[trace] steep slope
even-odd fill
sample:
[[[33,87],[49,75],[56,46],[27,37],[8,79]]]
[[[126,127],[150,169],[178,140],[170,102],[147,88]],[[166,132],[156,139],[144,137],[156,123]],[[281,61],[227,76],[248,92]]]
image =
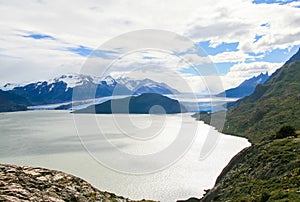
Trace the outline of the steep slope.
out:
[[[255,89],[258,84],[264,84],[268,79],[269,78],[268,73],[263,74],[262,72],[260,75],[252,77],[253,78],[248,79],[243,82],[238,86],[234,88],[229,89],[224,92],[217,95],[218,96],[222,96],[238,98],[242,98],[249,95],[254,92]]]
[[[217,179],[215,187],[207,193],[201,201],[207,202],[216,201],[256,201],[260,202],[271,201],[300,201],[300,138],[292,139],[288,139],[286,138],[263,143],[256,145],[244,150],[234,157]]]
[[[293,56],[285,65],[272,75],[270,79],[263,85],[258,85],[253,94],[240,100],[239,104],[227,113],[224,131],[226,133],[247,137],[254,144],[249,148],[244,150],[234,157],[228,165],[219,176],[213,189],[207,192],[204,198],[197,201],[294,201],[300,201],[300,138],[295,138],[295,134],[291,135],[286,133],[279,139],[274,139],[276,133],[283,126],[290,126],[295,127],[299,136],[300,130],[300,61],[294,61],[298,57]],[[211,114],[196,114],[195,117],[204,121],[210,123]],[[300,49],[295,55],[300,55]],[[290,136],[285,138],[284,136]]]
[[[254,93],[238,101],[238,104],[233,108],[227,111],[225,124],[222,132],[239,136],[247,137],[252,143],[270,139],[282,126],[289,125],[299,130],[300,128],[300,70],[300,61],[295,61],[285,65],[275,72],[265,84],[259,85],[255,89]],[[210,114],[206,114],[202,113],[202,114],[195,115],[196,118],[204,121],[205,123],[210,124]],[[300,48],[299,50],[295,55],[300,55]]]
[[[288,61],[286,61],[285,65],[288,64],[289,64],[296,61],[300,61],[300,47],[298,51],[298,52],[291,57]]]
[[[224,133],[234,134],[247,137],[253,142],[258,142],[264,139],[267,139],[284,125],[290,125],[298,129],[300,128],[300,72],[300,61],[296,61],[283,66],[276,75],[266,83],[262,85],[258,85],[253,94],[243,99],[239,102],[238,106],[228,111],[226,121],[224,128]]]
[[[30,104],[26,99],[20,96],[10,92],[7,92],[0,90],[0,112],[7,112],[18,111],[22,111],[27,110],[27,105]]]
[[[103,114],[120,113],[124,113],[147,114],[151,113],[156,114],[161,114],[168,113],[166,114],[186,112],[184,108],[178,101],[159,94],[150,93],[146,93],[138,96],[133,96],[120,99],[116,99],[110,100],[100,104],[90,106],[86,108],[75,111],[73,113],[90,113]]]
[[[289,64],[293,62],[300,61],[300,47],[299,49],[289,60],[284,63],[284,65],[285,65]],[[269,78],[269,80],[273,79],[280,71],[282,69],[277,69]]]

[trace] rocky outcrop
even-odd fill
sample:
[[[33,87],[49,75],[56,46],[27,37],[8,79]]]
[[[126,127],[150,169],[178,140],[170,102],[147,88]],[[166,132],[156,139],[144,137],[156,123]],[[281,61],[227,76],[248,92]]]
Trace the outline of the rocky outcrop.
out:
[[[58,171],[50,170],[42,168],[37,168],[21,166],[9,165],[0,164],[0,201],[22,202],[25,201],[57,202],[72,201],[76,202],[91,201],[99,201],[106,202],[110,201],[119,202],[131,202],[132,200],[110,193],[101,191],[95,188],[85,181],[77,177]],[[141,200],[145,202],[147,200]]]

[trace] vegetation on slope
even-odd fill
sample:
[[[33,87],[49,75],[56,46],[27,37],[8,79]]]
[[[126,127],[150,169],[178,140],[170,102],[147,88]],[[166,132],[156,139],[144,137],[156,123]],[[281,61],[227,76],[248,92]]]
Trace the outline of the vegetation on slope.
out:
[[[277,75],[270,80],[265,84],[258,86],[253,94],[240,101],[238,106],[228,111],[224,129],[224,133],[234,134],[247,137],[253,142],[259,142],[268,139],[284,125],[289,125],[297,129],[300,129],[300,67],[300,60],[286,65],[280,69]]]
[[[271,78],[268,82],[262,85],[258,85],[253,94],[244,98],[245,99],[240,100],[237,106],[227,111],[225,124],[222,132],[229,134],[246,137],[253,143],[258,143],[264,140],[271,139],[274,134],[284,125],[288,125],[298,130],[300,129],[300,61],[293,62],[282,67],[275,76]],[[201,120],[208,124],[211,124],[211,115],[208,113],[202,113],[193,115],[199,120]]]
[[[265,201],[299,201],[300,197],[300,138],[284,138],[258,144],[246,149],[233,159],[223,171],[217,180],[216,185],[201,201],[256,201],[260,202]]]
[[[234,108],[228,110],[223,132],[248,138],[254,145],[244,150],[234,157],[218,178],[213,189],[209,191],[201,201],[258,201],[262,202],[267,201],[300,201],[300,140],[295,133],[295,129],[299,137],[300,127],[300,61],[296,61],[300,56],[300,50],[280,69],[275,72],[265,84],[257,86],[253,94],[240,100]],[[211,121],[211,114],[208,113],[194,114],[197,119],[209,124],[214,125]],[[218,112],[214,117],[218,117]],[[218,123],[215,119],[213,123]],[[194,198],[189,201],[195,201]]]

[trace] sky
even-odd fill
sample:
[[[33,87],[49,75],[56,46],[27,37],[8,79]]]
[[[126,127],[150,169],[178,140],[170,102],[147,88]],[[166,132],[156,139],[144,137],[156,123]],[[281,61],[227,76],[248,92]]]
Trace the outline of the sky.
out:
[[[203,90],[203,84],[199,76],[209,77],[210,75],[201,75],[194,71],[194,65],[201,69],[207,63],[214,66],[225,89],[236,86],[244,80],[268,71],[270,75],[300,48],[300,0],[234,0],[230,1],[220,0],[146,0],[142,1],[136,0],[63,0],[12,0],[8,1],[0,0],[0,85],[7,83],[21,83],[40,80],[46,80],[66,73],[82,73],[84,66],[92,55],[109,62],[118,56],[123,55],[122,59],[114,63],[115,67],[111,74],[115,76],[149,77],[175,85],[174,72],[184,80],[187,80],[194,90],[199,91]],[[195,43],[192,49],[181,50],[167,53],[163,51],[151,50],[142,50],[128,53],[126,47],[114,43],[113,49],[102,45],[114,40],[119,36],[125,33],[130,33],[145,29],[160,30],[174,33]],[[184,60],[201,56],[201,62],[192,65]],[[162,37],[159,41],[163,43],[169,40]],[[100,62],[98,66],[104,65]]]

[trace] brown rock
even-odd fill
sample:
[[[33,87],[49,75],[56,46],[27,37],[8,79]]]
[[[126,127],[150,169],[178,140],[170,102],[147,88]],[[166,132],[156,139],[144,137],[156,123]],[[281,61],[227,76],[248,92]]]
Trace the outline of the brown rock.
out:
[[[100,201],[104,202],[108,201],[127,202],[132,202],[132,200],[110,193],[101,191],[93,187],[85,181],[77,177],[57,171],[40,168],[35,168],[20,166],[0,164],[0,201],[19,202],[29,201],[44,202],[55,202],[72,201],[76,202],[95,201]]]

